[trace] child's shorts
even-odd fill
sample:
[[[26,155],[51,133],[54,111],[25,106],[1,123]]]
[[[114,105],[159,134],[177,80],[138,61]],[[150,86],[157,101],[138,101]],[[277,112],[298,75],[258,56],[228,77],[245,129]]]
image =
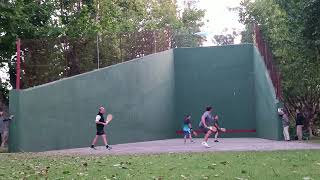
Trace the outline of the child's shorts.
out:
[[[184,131],[184,136],[189,136],[191,134],[190,130],[186,131],[184,129],[183,133]]]

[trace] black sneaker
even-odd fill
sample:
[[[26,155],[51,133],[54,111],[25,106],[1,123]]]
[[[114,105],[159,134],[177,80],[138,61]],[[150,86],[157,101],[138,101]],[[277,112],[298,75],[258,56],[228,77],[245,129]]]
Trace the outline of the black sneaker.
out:
[[[93,146],[95,145],[91,145],[91,147],[89,148],[96,150],[98,150]]]
[[[213,141],[216,142],[220,142],[217,140]]]
[[[107,145],[106,148],[107,150],[111,150],[113,148],[109,145]]]

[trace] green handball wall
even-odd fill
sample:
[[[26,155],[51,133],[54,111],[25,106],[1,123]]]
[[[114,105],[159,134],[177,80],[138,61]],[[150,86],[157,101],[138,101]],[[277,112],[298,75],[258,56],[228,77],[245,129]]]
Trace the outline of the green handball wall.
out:
[[[224,134],[223,137],[257,137],[271,139],[280,139],[281,129],[280,122],[276,113],[278,102],[261,56],[253,45],[249,44],[231,46],[175,49],[147,56],[124,63],[104,68],[33,88],[18,91],[12,90],[10,94],[10,112],[16,116],[11,124],[9,146],[10,152],[34,152],[70,148],[89,147],[92,139],[95,135],[95,117],[99,106],[105,106],[107,111],[114,115],[114,119],[106,129],[110,144],[115,144],[173,138],[177,138],[176,130],[181,130],[184,114],[191,114],[193,119],[193,125],[197,127],[204,108],[209,105],[214,106],[214,113],[220,116],[221,126],[231,129],[253,129],[257,132]]]
[[[11,125],[10,144],[10,151],[43,151],[57,149],[84,147],[89,147],[95,134],[95,119],[99,106],[105,106],[107,112],[113,114],[114,118],[110,126],[106,128],[109,142],[111,144],[172,138],[175,137],[175,127],[169,125],[173,123],[174,105],[174,74],[173,51],[172,50],[98,70],[30,89],[23,90],[18,92],[14,91],[11,92],[11,112],[17,116]]]

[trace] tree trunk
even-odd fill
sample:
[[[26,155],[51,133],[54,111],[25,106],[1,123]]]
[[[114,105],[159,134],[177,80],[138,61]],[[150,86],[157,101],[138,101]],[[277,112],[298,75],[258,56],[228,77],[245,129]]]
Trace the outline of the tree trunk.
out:
[[[314,137],[311,125],[309,127],[309,136],[310,138]]]

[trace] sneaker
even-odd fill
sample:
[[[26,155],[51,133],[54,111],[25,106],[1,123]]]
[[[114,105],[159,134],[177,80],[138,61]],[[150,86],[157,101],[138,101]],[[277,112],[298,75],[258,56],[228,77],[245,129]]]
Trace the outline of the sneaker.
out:
[[[113,148],[109,145],[107,145],[106,148],[107,150],[111,150]]]
[[[98,150],[93,146],[95,145],[93,145],[92,144],[90,148],[94,150]]]
[[[216,142],[220,142],[217,140],[213,141]]]
[[[208,142],[202,142],[202,145],[206,147],[206,148],[210,148],[210,146],[206,143]]]
[[[195,143],[195,141],[193,140],[191,140],[190,143]]]

